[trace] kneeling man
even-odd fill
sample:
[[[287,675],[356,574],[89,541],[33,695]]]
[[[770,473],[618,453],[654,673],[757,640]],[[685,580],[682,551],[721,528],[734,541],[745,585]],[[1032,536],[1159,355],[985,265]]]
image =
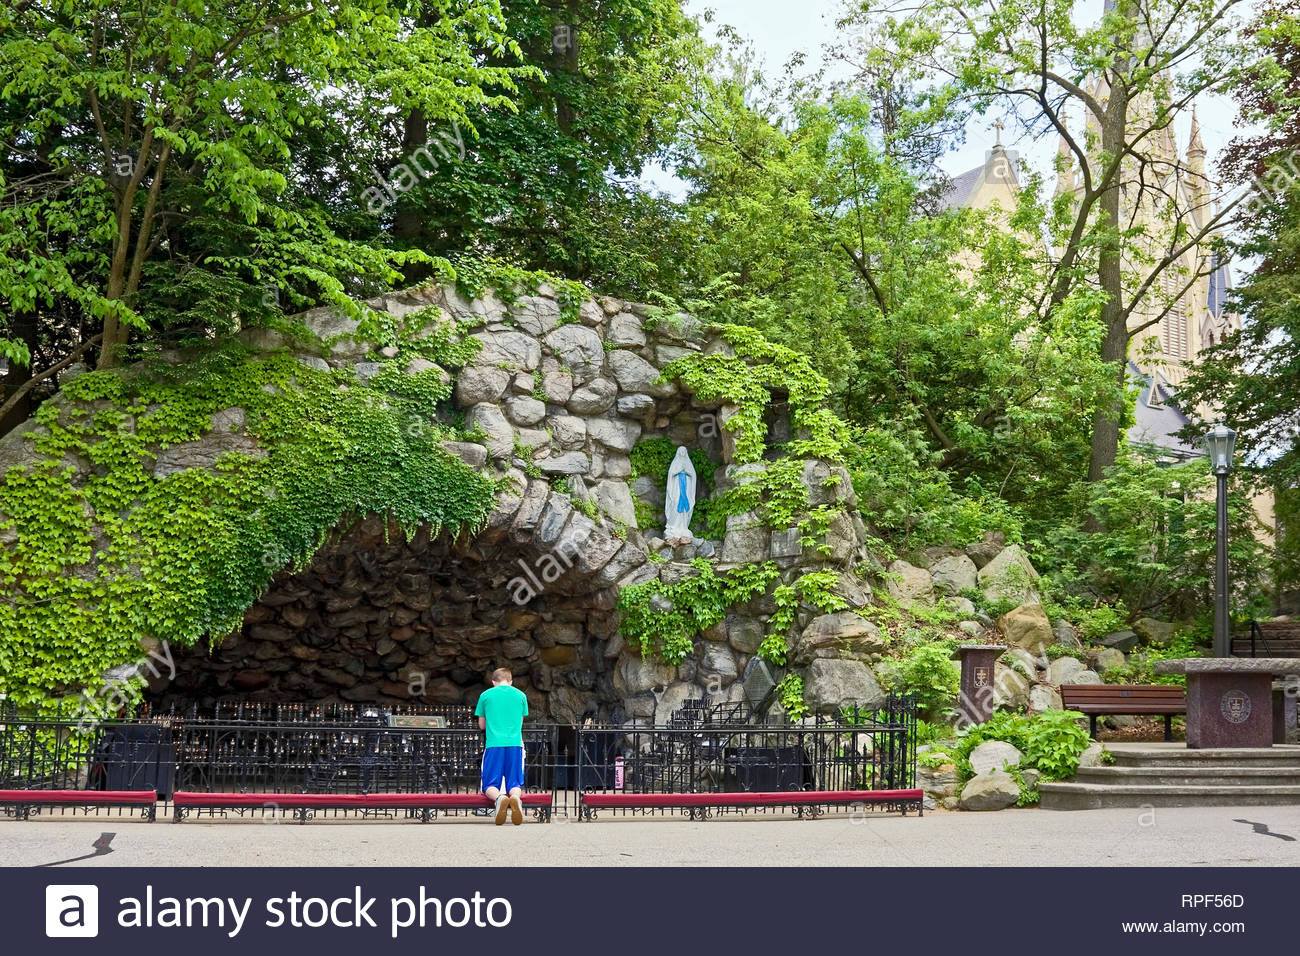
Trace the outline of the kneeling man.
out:
[[[514,826],[523,823],[523,810],[521,796],[524,780],[524,752],[522,736],[522,722],[528,711],[527,696],[512,685],[513,677],[511,671],[505,668],[498,668],[492,674],[493,687],[480,695],[475,711],[480,729],[486,731],[486,744],[482,762],[481,785],[485,796],[495,804],[495,823],[502,826],[509,812]]]

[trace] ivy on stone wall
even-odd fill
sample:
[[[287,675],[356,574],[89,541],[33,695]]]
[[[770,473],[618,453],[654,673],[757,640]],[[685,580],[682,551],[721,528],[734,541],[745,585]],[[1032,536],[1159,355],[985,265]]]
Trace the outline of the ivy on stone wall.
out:
[[[65,692],[97,688],[103,670],[139,659],[141,639],[154,638],[185,646],[232,631],[278,569],[303,565],[349,516],[377,513],[411,530],[424,524],[453,533],[482,524],[496,499],[494,483],[439,446],[451,433],[433,420],[433,405],[450,391],[449,373],[467,358],[466,347],[452,333],[439,333],[418,344],[398,333],[397,354],[366,384],[351,370],[313,368],[284,352],[263,357],[236,343],[225,343],[182,365],[145,367],[83,374],[65,384],[61,397],[43,404],[27,437],[41,457],[34,464],[12,467],[0,483],[0,578],[5,598],[0,604],[0,689],[19,705],[34,705]],[[179,448],[223,428],[229,449],[210,467],[189,467]],[[155,474],[156,456],[169,448],[177,470]],[[432,364],[401,382],[398,374],[417,356]]]
[[[723,350],[687,354],[668,364],[661,373],[665,380],[679,380],[702,401],[715,401],[736,406],[737,410],[723,425],[735,435],[734,463],[743,464],[760,461],[766,449],[767,428],[764,414],[775,392],[787,394],[795,437],[783,451],[790,457],[814,457],[841,462],[848,427],[823,405],[830,390],[828,381],[814,370],[807,357],[787,347],[769,341],[757,330],[742,326],[721,324],[710,329],[731,347],[732,355]]]
[[[622,589],[617,606],[622,616],[620,629],[626,641],[643,656],[672,664],[679,663],[693,652],[695,636],[722,621],[730,607],[765,592],[779,575],[775,563],[742,565],[723,573],[717,573],[706,559],[697,559],[691,563],[697,573],[670,585],[656,580]]]

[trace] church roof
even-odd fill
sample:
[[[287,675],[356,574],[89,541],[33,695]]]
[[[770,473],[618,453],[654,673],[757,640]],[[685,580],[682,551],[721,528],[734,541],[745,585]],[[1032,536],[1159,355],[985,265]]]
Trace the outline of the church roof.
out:
[[[953,178],[941,198],[943,211],[970,206],[983,187],[989,184],[1005,184],[1016,190],[1020,187],[1015,174],[1017,152],[1008,151],[999,143],[987,151],[985,163]]]
[[[1166,457],[1183,461],[1203,455],[1201,448],[1188,446],[1178,437],[1178,433],[1190,420],[1177,403],[1173,388],[1158,375],[1144,374],[1131,361],[1127,366],[1130,377],[1140,383],[1140,391],[1135,411],[1135,421],[1125,436],[1130,444],[1149,448]]]

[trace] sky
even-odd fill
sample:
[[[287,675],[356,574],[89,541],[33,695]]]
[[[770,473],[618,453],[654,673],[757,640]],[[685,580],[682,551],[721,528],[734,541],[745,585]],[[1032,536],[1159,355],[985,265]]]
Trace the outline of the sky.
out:
[[[773,73],[781,68],[793,53],[805,52],[809,71],[821,64],[823,46],[838,39],[834,20],[844,6],[844,0],[688,0],[686,7],[689,13],[701,16],[708,8],[714,12],[714,24],[708,28],[710,40],[716,35],[716,24],[728,24],[752,42],[755,51]],[[1207,98],[1197,106],[1202,135],[1208,153],[1207,165],[1212,171],[1215,158],[1234,135],[1235,107],[1225,98]],[[947,156],[941,163],[946,172],[954,176],[983,163],[986,151],[996,140],[993,115],[975,119],[968,127],[965,146]],[[1002,140],[1009,149],[1017,149],[1028,163],[1050,177],[1052,159],[1058,146],[1055,138],[1037,143],[1018,139],[1009,123]],[[1185,115],[1174,126],[1180,148],[1184,148],[1189,137],[1190,117]],[[1100,17],[1102,0],[1084,0],[1080,8],[1081,17]]]

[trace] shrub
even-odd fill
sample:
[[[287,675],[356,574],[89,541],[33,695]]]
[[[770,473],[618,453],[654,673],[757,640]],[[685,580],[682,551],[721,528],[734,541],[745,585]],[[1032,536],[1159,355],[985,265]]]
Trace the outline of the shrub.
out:
[[[956,701],[960,690],[960,674],[958,665],[950,659],[954,648],[952,642],[945,640],[918,643],[909,648],[901,658],[886,662],[877,670],[888,690],[894,693],[915,695],[919,712],[930,718],[945,715]]]

